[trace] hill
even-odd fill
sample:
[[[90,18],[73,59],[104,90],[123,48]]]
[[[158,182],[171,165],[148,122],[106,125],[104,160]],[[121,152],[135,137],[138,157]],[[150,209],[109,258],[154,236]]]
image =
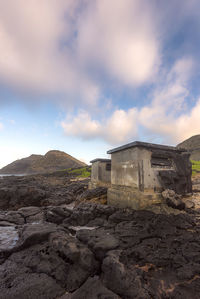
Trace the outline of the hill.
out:
[[[52,150],[43,155],[32,155],[26,158],[21,159],[17,160],[2,168],[0,171],[1,174],[25,174],[46,173],[69,168],[73,168],[85,166],[86,164],[78,160],[64,152],[56,150]]]
[[[181,143],[176,146],[179,148],[184,148],[188,150],[191,154],[190,158],[193,160],[200,161],[200,135],[196,135],[187,139]]]

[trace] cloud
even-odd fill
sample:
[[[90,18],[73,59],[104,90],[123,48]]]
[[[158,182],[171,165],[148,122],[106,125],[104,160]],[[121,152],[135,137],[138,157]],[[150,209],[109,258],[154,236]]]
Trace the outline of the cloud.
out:
[[[83,111],[82,110],[71,122],[69,121],[63,121],[61,124],[66,134],[68,135],[80,137],[84,139],[90,139],[94,138],[100,134],[101,128],[100,124],[96,121],[91,119],[90,115],[87,112]]]
[[[132,108],[127,111],[122,110],[116,110],[107,121],[105,127],[103,124],[102,128],[102,132],[101,136],[108,142],[112,144],[117,144],[125,142],[128,140],[137,136],[137,110],[136,108]]]
[[[0,0],[0,79],[3,83],[20,90],[25,90],[31,93],[50,93],[55,92],[66,93],[72,97],[82,94],[86,99],[90,96],[90,104],[94,100],[98,93],[98,89],[95,83],[83,73],[76,62],[77,60],[72,51],[70,42],[76,28],[73,24],[76,14],[76,10],[80,1],[75,2],[71,0],[66,1],[46,0],[42,1],[36,0],[20,0],[17,2],[10,0],[6,2]]]
[[[65,101],[70,103],[70,99],[78,98],[79,104],[95,105],[101,96],[103,83],[108,80],[116,80],[122,84],[133,86],[142,84],[151,81],[157,71],[160,60],[160,45],[152,9],[144,0],[115,0],[97,0],[91,1],[57,0],[32,0],[6,1],[0,0],[0,81],[14,88],[31,92],[54,93],[66,93]],[[104,72],[105,79],[95,78],[95,74]]]
[[[192,136],[200,133],[200,100],[199,98],[195,106],[187,113],[183,114],[175,120],[174,124],[175,128],[175,131],[171,126],[171,134],[177,142],[180,142]]]
[[[102,123],[96,120],[92,120],[91,116],[86,112],[80,112],[74,119],[64,121],[60,124],[63,128],[66,135],[78,137],[86,140],[91,139],[98,138],[106,140],[109,144],[116,144],[124,142],[128,139],[136,137],[137,133],[137,109],[130,109],[127,111],[121,110],[117,110],[106,120],[102,121]]]
[[[92,118],[88,113],[84,112],[79,113],[74,119],[64,121],[62,124],[66,135],[71,135],[85,139],[101,138],[110,144],[120,144],[134,140],[137,138],[139,130],[141,129],[146,132],[146,136],[158,137],[167,143],[177,143],[191,136],[200,132],[200,98],[192,108],[188,103],[187,105],[187,98],[189,94],[188,84],[193,73],[195,65],[194,61],[189,57],[184,57],[176,61],[170,70],[166,72],[159,84],[152,94],[152,100],[150,104],[139,109],[135,107],[127,110],[117,109],[106,119],[94,120]]]
[[[112,78],[116,78],[121,83],[132,86],[139,85],[152,80],[158,69],[160,61],[160,48],[158,32],[156,28],[156,20],[151,7],[146,1],[136,0],[108,0],[99,0],[92,3],[84,13],[84,18],[80,18],[79,23],[79,37],[77,41],[79,54],[83,62],[94,67],[103,68],[104,73],[109,74]]]
[[[163,59],[163,54],[170,35],[174,37],[178,33],[170,19],[177,11],[177,7],[181,10],[176,24],[178,28],[192,16],[199,22],[198,14],[199,0],[184,1],[180,4],[177,0],[158,5],[158,1],[134,0],[76,0],[30,0],[6,1],[0,0],[0,83],[20,91],[27,91],[31,93],[62,94],[65,103],[78,107],[80,112],[75,116],[62,122],[62,126],[66,134],[86,139],[101,138],[112,144],[126,142],[137,137],[141,127],[148,134],[159,136],[170,142],[176,142],[183,137],[198,131],[199,125],[197,116],[199,109],[199,100],[191,107],[186,103],[190,94],[188,84],[193,72],[195,64],[191,58],[187,57],[177,60],[169,70],[166,64],[167,58]],[[106,85],[111,89],[110,99],[114,88],[135,91],[137,87],[150,86],[153,82],[153,90],[151,102],[139,108],[135,107],[120,109],[113,98],[110,104],[111,115],[106,118],[91,114],[92,108],[96,112],[102,105],[105,110],[106,95],[103,93]],[[173,52],[169,59],[174,60],[177,54]]]
[[[194,70],[194,62],[190,57],[185,57],[175,62],[173,66],[169,71],[163,78],[160,86],[157,87],[154,92],[153,97],[151,104],[142,108],[141,109],[138,117],[139,121],[139,125],[142,125],[148,133],[159,136],[164,140],[168,142],[176,142],[182,138],[183,132],[177,129],[176,123],[179,118],[184,114],[190,113],[190,109],[187,105],[187,98],[189,95],[188,82]]]
[[[0,129],[1,131],[4,127],[2,123],[0,123]]]

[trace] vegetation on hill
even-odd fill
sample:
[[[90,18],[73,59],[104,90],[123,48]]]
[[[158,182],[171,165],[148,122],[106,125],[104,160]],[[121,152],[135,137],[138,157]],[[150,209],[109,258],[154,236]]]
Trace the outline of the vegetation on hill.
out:
[[[91,168],[87,167],[82,167],[84,168],[73,169],[69,169],[67,170],[69,174],[76,175],[77,177],[81,177],[85,178],[90,177],[91,173]]]
[[[192,174],[193,176],[197,174],[198,173],[200,173],[200,161],[191,160],[192,164]]]

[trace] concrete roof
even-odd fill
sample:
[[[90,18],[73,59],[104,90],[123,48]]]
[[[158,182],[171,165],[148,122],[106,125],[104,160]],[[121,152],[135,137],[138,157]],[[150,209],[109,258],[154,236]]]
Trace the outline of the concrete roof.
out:
[[[90,163],[99,162],[111,162],[111,159],[95,158],[97,159],[95,159],[90,161]]]
[[[146,148],[152,150],[152,149],[156,149],[168,151],[172,151],[183,152],[188,151],[185,149],[181,149],[176,147],[164,145],[149,143],[145,142],[135,141],[136,142],[129,143],[125,145],[112,149],[108,151],[107,150],[107,154],[111,154],[115,152],[121,151],[130,148],[137,147],[141,147]]]

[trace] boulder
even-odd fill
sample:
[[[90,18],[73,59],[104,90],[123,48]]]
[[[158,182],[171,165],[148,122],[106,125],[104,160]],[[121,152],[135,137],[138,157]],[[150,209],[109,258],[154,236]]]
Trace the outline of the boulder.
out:
[[[175,193],[175,191],[168,189],[166,189],[166,190],[162,192],[162,196],[166,201],[167,205],[173,208],[181,210],[185,209],[185,203],[181,200],[181,196]]]
[[[186,200],[185,202],[185,206],[187,209],[191,209],[195,207],[195,205],[193,201],[191,200]]]
[[[116,248],[119,246],[119,241],[108,231],[102,228],[98,229],[90,230],[84,229],[86,230],[79,230],[76,235],[79,240],[87,244],[90,249],[92,250],[95,255],[97,259],[102,260],[107,252]]]
[[[98,298],[105,299],[119,299],[123,297],[120,297],[116,294],[111,291],[104,286],[97,276],[94,277],[92,277],[88,278],[86,282],[76,291],[70,296],[72,297],[66,297],[70,295],[67,295],[60,298],[63,299],[67,298],[74,299],[90,299],[88,298],[95,299],[100,299]]]
[[[10,187],[5,187],[0,189],[0,209],[4,210],[13,209],[15,210],[21,207],[30,206],[41,206],[41,203],[43,199],[47,197],[47,193],[43,190],[39,188],[30,186],[18,186],[16,187],[12,186],[8,186]]]
[[[90,201],[95,203],[106,204],[107,202],[107,188],[103,187],[98,187],[96,188],[87,190],[77,197],[77,203],[81,202],[85,202]]]
[[[63,294],[65,290],[58,284],[57,284],[55,280],[44,273],[32,273],[28,268],[23,266],[23,262],[20,266],[15,263],[8,260],[1,266],[0,273],[0,282],[1,280],[0,289],[0,299],[23,299],[32,298],[45,299],[43,298],[53,299]]]
[[[103,220],[107,220],[110,215],[114,213],[116,210],[115,208],[110,206],[93,203],[85,202],[87,203],[82,202],[84,203],[81,203],[73,209],[73,212],[71,216],[63,221],[63,226],[64,224],[67,228],[70,225],[86,225],[93,220],[97,218],[101,218]]]
[[[64,221],[63,220],[71,216],[72,212],[72,211],[63,207],[51,207],[53,208],[48,208],[46,212],[46,221],[58,224],[60,224]]]
[[[17,244],[20,249],[24,248],[37,244],[41,243],[48,240],[49,235],[57,229],[56,225],[47,223],[46,224],[42,223],[41,224],[35,223],[37,224],[25,224],[22,229],[19,229],[19,236],[20,238],[18,243]]]
[[[104,260],[102,266],[102,273],[103,271],[102,280],[104,285],[115,293],[119,294],[123,298],[135,298],[148,299],[152,298],[146,290],[145,282],[140,274],[140,271],[136,268],[134,269],[133,267],[129,269],[120,261],[120,251],[114,251],[109,253],[107,257]]]

